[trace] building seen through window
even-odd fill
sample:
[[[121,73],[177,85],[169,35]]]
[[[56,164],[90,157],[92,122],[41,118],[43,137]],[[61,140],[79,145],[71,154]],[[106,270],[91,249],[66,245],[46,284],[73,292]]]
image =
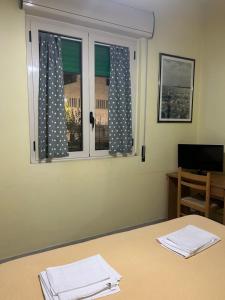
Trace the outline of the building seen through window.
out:
[[[62,51],[64,75],[64,92],[65,108],[67,128],[67,135],[69,150],[70,152],[77,151],[82,151],[83,146],[82,123],[82,76],[81,53],[81,49],[82,47],[81,42],[67,39],[62,39]],[[109,146],[108,129],[108,101],[109,79],[109,50],[107,46],[95,45],[95,150],[108,150]]]

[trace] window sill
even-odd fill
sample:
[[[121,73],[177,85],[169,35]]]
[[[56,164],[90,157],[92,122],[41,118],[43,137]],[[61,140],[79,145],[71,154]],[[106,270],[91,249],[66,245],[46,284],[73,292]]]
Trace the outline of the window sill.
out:
[[[116,156],[108,155],[97,156],[83,157],[69,157],[59,158],[55,158],[50,161],[42,160],[41,161],[37,160],[31,160],[31,164],[43,164],[54,163],[61,162],[74,161],[89,160],[93,160],[100,159],[98,160],[104,159],[108,159],[125,158],[131,158],[139,156],[136,154],[138,153],[133,153],[129,155],[127,155],[125,156],[121,154],[117,154]]]

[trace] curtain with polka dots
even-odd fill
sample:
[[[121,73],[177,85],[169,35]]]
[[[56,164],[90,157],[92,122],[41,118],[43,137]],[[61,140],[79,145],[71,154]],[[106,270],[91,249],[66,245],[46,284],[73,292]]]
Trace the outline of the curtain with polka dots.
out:
[[[67,128],[66,125],[64,102],[63,63],[62,65],[61,43],[61,38],[52,34],[43,32],[39,32],[39,82],[38,119],[39,141],[39,159],[49,159],[68,156]]]
[[[132,152],[132,116],[131,91],[130,68],[130,57],[129,48],[125,47],[115,46],[110,46],[110,74],[109,97],[109,153],[113,155],[117,153],[128,154]]]

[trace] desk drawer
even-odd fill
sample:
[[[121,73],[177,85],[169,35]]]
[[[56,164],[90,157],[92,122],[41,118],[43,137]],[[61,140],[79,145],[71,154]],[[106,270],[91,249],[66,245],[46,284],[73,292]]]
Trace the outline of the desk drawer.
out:
[[[211,196],[215,196],[220,198],[224,198],[224,189],[216,187],[211,187],[210,194]]]

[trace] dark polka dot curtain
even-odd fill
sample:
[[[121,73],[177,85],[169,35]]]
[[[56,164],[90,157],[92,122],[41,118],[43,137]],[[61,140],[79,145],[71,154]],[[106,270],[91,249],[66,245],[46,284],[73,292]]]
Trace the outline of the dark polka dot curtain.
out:
[[[128,154],[132,152],[132,116],[131,91],[130,68],[130,59],[129,48],[125,47],[115,46],[110,46],[110,75],[109,98],[109,153],[113,155],[117,153]]]
[[[66,133],[67,133],[65,114],[64,101],[63,64],[62,66],[61,43],[61,38],[49,33],[39,32],[39,92],[38,111],[39,147],[39,159],[49,159],[68,156],[68,145]]]

